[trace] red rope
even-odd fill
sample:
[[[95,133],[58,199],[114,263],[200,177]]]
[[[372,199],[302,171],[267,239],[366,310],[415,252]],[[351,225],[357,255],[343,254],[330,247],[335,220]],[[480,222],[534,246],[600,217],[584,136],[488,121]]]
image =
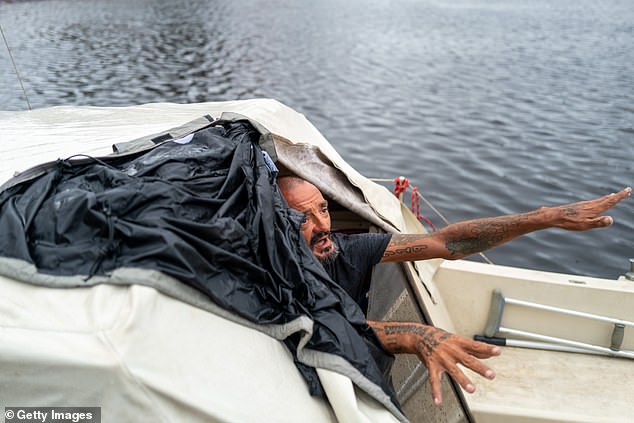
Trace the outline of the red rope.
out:
[[[418,218],[416,219],[420,219],[421,215],[420,214],[420,201],[418,195],[418,189],[415,185],[412,189],[411,200],[411,209],[413,214]]]
[[[411,197],[412,205],[411,207],[413,212],[418,220],[426,222],[432,229],[432,231],[437,231],[431,220],[425,217],[420,214],[420,198],[418,194],[418,189],[415,185],[412,189],[412,195]]]
[[[420,198],[418,193],[418,189],[416,186],[412,186],[411,203],[411,208],[412,212],[418,220],[427,223],[431,227],[434,232],[436,229],[432,222],[427,218],[420,214]],[[400,199],[400,195],[404,193],[410,185],[409,181],[405,177],[401,176],[394,179],[395,185],[394,192],[396,197]]]
[[[402,176],[401,176],[394,179],[395,184],[394,193],[396,197],[398,197],[407,190],[407,187],[409,187],[409,183],[408,179]]]

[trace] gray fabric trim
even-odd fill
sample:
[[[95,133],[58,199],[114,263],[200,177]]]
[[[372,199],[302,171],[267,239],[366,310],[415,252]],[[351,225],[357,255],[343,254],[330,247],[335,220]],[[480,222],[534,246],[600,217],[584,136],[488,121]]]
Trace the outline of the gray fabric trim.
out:
[[[163,273],[154,270],[139,268],[118,268],[108,276],[94,276],[87,280],[85,276],[80,275],[68,276],[59,276],[39,273],[34,265],[20,259],[0,257],[0,275],[36,286],[61,289],[76,288],[86,288],[105,283],[122,286],[131,285],[139,285],[151,287],[168,296],[250,328],[255,329],[279,340],[283,340],[291,334],[300,331],[312,336],[313,321],[305,315],[283,325],[259,325],[226,310],[217,305],[201,292]]]
[[[258,325],[218,306],[202,293],[176,279],[155,270],[128,267],[116,269],[108,276],[94,276],[88,279],[83,275],[65,276],[58,276],[39,273],[34,265],[23,260],[12,258],[0,257],[0,275],[22,282],[37,286],[60,289],[77,288],[85,288],[105,283],[122,286],[131,285],[139,285],[151,287],[168,296],[255,330],[262,332],[280,341],[295,333],[301,332],[301,338],[297,350],[298,360],[307,365],[337,372],[347,377],[361,389],[388,409],[399,421],[408,422],[407,418],[402,414],[380,387],[370,381],[344,359],[338,356],[306,348],[305,347],[313,332],[313,321],[305,315],[283,325]]]
[[[209,120],[213,119],[210,115],[204,116],[179,126],[160,133],[146,136],[130,141],[114,144],[112,147],[115,154],[123,154],[142,151],[153,148],[161,143],[181,138],[211,125],[217,125],[223,122],[233,122],[243,120],[248,121],[260,134],[259,144],[262,149],[267,152],[273,161],[277,161],[277,155],[272,135],[268,129],[258,122],[243,115],[233,112],[223,112],[218,120]]]
[[[148,135],[137,139],[125,142],[113,144],[112,149],[115,154],[121,154],[134,152],[138,152],[152,148],[161,143],[152,140],[161,139],[161,141],[168,141],[178,139],[190,134],[196,131],[211,125],[213,121],[213,117],[207,115],[188,122],[179,126],[160,133]]]

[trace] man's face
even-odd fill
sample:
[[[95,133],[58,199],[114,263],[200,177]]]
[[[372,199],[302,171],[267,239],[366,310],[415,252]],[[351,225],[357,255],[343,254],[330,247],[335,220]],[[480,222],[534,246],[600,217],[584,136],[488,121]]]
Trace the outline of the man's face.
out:
[[[290,189],[283,192],[285,198],[290,207],[305,214],[305,219],[301,226],[301,230],[306,241],[314,254],[320,261],[324,262],[334,258],[338,251],[330,236],[331,224],[328,208],[328,204],[318,189],[312,184],[306,182],[296,185]]]

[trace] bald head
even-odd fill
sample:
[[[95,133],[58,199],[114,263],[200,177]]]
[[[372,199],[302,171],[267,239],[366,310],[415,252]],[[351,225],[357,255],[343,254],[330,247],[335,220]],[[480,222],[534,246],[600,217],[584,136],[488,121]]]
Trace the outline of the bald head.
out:
[[[295,176],[285,176],[277,179],[277,184],[283,194],[286,198],[286,194],[292,190],[296,189],[298,186],[306,184],[313,185],[303,179]]]

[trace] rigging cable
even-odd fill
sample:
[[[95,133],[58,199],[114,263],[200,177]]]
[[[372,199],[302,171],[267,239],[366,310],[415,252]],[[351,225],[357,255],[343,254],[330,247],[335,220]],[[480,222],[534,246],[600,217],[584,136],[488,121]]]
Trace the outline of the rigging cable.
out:
[[[24,86],[14,59],[6,37],[3,29],[0,23],[0,32],[2,35],[3,40],[8,52],[10,60],[12,64],[22,90],[27,103],[28,109],[32,111],[32,108],[29,100]]]

